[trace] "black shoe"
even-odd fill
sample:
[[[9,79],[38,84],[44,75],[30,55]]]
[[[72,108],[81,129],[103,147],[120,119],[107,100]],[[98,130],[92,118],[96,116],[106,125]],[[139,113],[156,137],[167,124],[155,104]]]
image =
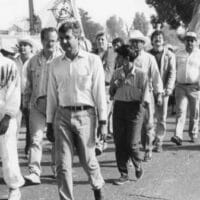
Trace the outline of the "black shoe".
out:
[[[158,145],[158,143],[153,150],[154,152],[161,153],[163,150],[162,145]]]
[[[178,136],[175,136],[171,137],[171,142],[175,143],[176,145],[181,146],[182,144],[182,138],[181,140]]]
[[[122,185],[128,182],[129,182],[129,180],[128,175],[122,175],[119,179],[115,180],[114,183],[116,185]]]
[[[198,138],[192,137],[191,138],[190,142],[192,143],[196,143],[194,144],[198,143]]]
[[[137,179],[141,179],[143,175],[143,171],[141,163],[138,168],[135,169],[135,175]]]
[[[159,140],[156,136],[152,143],[154,146],[157,146],[158,142],[159,144]]]
[[[102,189],[98,189],[94,190],[94,192],[95,200],[104,200]]]
[[[98,156],[102,154],[102,149],[96,147],[95,149],[95,153],[97,157]]]

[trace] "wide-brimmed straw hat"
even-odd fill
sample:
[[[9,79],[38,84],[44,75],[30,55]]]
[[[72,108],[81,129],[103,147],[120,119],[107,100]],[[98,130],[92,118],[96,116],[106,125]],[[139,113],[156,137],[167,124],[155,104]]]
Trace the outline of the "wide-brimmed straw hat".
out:
[[[34,40],[30,37],[28,36],[23,36],[23,37],[18,39],[18,44],[23,43],[28,43],[30,46],[35,47],[35,45],[36,45]]]
[[[190,38],[194,38],[192,39],[197,40],[197,34],[195,32],[189,31],[187,33],[186,31],[186,35],[185,33],[184,39]]]
[[[145,37],[141,31],[137,30],[132,30],[131,32],[130,30],[129,36],[129,40],[139,40],[144,42],[145,44],[147,42],[147,38]]]

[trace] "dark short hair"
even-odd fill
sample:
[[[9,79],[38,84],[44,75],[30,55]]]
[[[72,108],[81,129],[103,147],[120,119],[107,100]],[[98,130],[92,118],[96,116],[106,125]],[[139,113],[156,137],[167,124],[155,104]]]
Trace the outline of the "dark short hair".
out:
[[[155,36],[162,35],[164,39],[164,35],[163,31],[159,30],[156,30],[152,33],[151,38],[151,42]]]
[[[68,30],[72,30],[72,31],[74,35],[75,36],[79,38],[80,38],[81,34],[81,27],[79,22],[77,21],[68,21],[62,24],[61,25],[58,30],[59,33],[64,33],[68,31]]]
[[[123,45],[124,44],[124,40],[120,37],[118,37],[114,39],[113,38],[112,45],[115,45],[117,43],[121,43]]]
[[[95,39],[98,39],[99,37],[106,36],[106,33],[103,31],[101,31],[97,33],[95,37]]]
[[[124,58],[128,58],[130,62],[131,61],[132,62],[136,58],[136,54],[134,50],[132,49],[131,49],[130,45],[125,44],[123,45],[116,50],[116,51],[118,54],[119,55],[123,57]]]
[[[57,29],[53,27],[46,27],[48,28],[43,28],[40,35],[41,37],[41,41],[43,41],[45,37],[46,34],[50,32],[56,32],[57,34]]]

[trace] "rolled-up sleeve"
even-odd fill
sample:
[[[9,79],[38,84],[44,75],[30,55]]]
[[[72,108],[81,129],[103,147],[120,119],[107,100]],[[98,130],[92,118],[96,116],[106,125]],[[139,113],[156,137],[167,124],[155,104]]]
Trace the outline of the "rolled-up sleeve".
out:
[[[48,82],[47,97],[47,109],[46,113],[47,117],[47,123],[52,123],[54,119],[55,112],[57,108],[58,104],[58,96],[56,80],[54,73],[54,64],[53,62],[51,66],[50,66]]]
[[[93,70],[93,75],[92,82],[93,80],[92,92],[96,107],[97,107],[98,112],[99,120],[107,120],[107,106],[106,99],[105,82],[105,77],[102,63],[99,57],[98,56],[94,56],[93,58],[92,56],[92,63],[94,71]]]

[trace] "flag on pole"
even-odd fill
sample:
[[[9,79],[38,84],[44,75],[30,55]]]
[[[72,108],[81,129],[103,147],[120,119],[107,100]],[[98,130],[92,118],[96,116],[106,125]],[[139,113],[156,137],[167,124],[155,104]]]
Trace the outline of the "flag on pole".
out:
[[[78,21],[81,27],[82,36],[79,40],[80,46],[87,51],[91,51],[92,50],[92,46],[90,41],[89,40],[85,38],[84,30],[82,24],[80,15],[76,4],[76,0],[56,0],[53,7],[51,9],[55,18],[57,22],[57,25],[58,27],[63,23],[67,21]]]
[[[64,22],[69,21],[79,21],[79,23],[80,23],[83,35],[84,35],[84,33],[82,25],[81,20],[76,4],[75,0],[56,0],[52,8],[51,9],[55,18],[57,22],[58,26]]]

